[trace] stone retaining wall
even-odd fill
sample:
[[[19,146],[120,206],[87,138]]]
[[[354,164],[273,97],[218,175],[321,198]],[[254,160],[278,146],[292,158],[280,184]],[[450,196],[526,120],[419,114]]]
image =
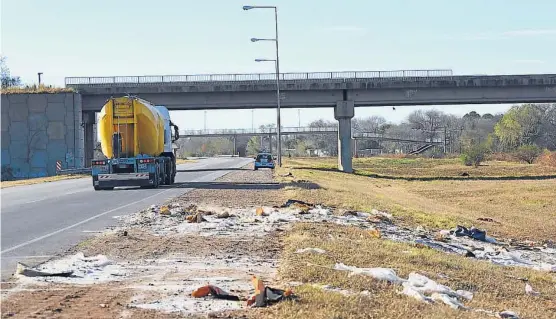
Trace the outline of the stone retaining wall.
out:
[[[56,174],[56,161],[61,160],[63,168],[70,168],[83,167],[83,130],[81,126],[82,110],[81,95],[74,93],[63,93],[41,94],[25,93],[21,94],[1,94],[1,156],[2,180],[50,176]]]

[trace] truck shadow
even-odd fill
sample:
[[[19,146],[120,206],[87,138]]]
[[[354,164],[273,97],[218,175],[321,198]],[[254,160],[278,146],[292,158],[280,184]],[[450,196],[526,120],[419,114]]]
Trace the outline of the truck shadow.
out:
[[[302,182],[280,183],[251,183],[247,182],[243,183],[233,182],[185,182],[181,183],[177,183],[173,185],[169,186],[161,186],[161,188],[183,188],[200,189],[233,190],[277,190],[282,189],[286,187],[290,187],[308,189],[319,189],[321,188],[318,184],[309,182]]]

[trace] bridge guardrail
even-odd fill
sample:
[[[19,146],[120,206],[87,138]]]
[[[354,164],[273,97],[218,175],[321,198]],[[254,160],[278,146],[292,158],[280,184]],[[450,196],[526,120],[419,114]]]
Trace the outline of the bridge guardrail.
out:
[[[208,74],[186,75],[159,75],[137,76],[115,76],[93,77],[65,77],[65,85],[92,85],[115,84],[149,84],[174,83],[233,82],[248,82],[275,81],[276,77],[276,73],[261,73],[259,74]],[[356,71],[322,72],[286,73],[280,73],[280,80],[286,81],[307,80],[333,80],[379,79],[402,78],[418,78],[449,77],[453,76],[453,71],[449,69],[439,69],[435,70],[405,70],[383,71]]]

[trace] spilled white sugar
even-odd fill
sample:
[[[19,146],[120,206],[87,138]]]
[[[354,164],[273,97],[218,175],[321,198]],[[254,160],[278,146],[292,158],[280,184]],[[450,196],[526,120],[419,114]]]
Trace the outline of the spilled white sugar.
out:
[[[400,283],[404,281],[404,280],[398,277],[393,269],[387,268],[359,268],[357,267],[344,265],[343,263],[337,263],[334,268],[338,270],[351,272],[349,276],[356,275],[364,275],[372,277],[378,280],[382,280],[395,283]]]
[[[23,282],[27,281],[32,282],[52,282],[78,284],[90,284],[118,280],[127,274],[119,264],[113,264],[105,255],[99,255],[92,257],[85,257],[83,253],[79,252],[56,260],[52,260],[40,265],[35,269],[49,273],[58,273],[62,272],[73,271],[73,274],[69,277],[60,277],[56,276],[46,277],[32,277],[18,276],[19,280]]]
[[[294,252],[299,254],[303,253],[310,253],[325,254],[326,252],[325,250],[318,248],[302,248],[304,249],[299,249]]]

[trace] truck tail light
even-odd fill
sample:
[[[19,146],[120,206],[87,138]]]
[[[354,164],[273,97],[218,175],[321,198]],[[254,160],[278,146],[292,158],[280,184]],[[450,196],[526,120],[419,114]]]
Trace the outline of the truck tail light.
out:
[[[92,165],[106,165],[106,161],[104,160],[93,160],[92,163]]]
[[[154,163],[154,159],[153,158],[149,158],[147,159],[141,159],[137,161],[141,164],[146,163]]]

